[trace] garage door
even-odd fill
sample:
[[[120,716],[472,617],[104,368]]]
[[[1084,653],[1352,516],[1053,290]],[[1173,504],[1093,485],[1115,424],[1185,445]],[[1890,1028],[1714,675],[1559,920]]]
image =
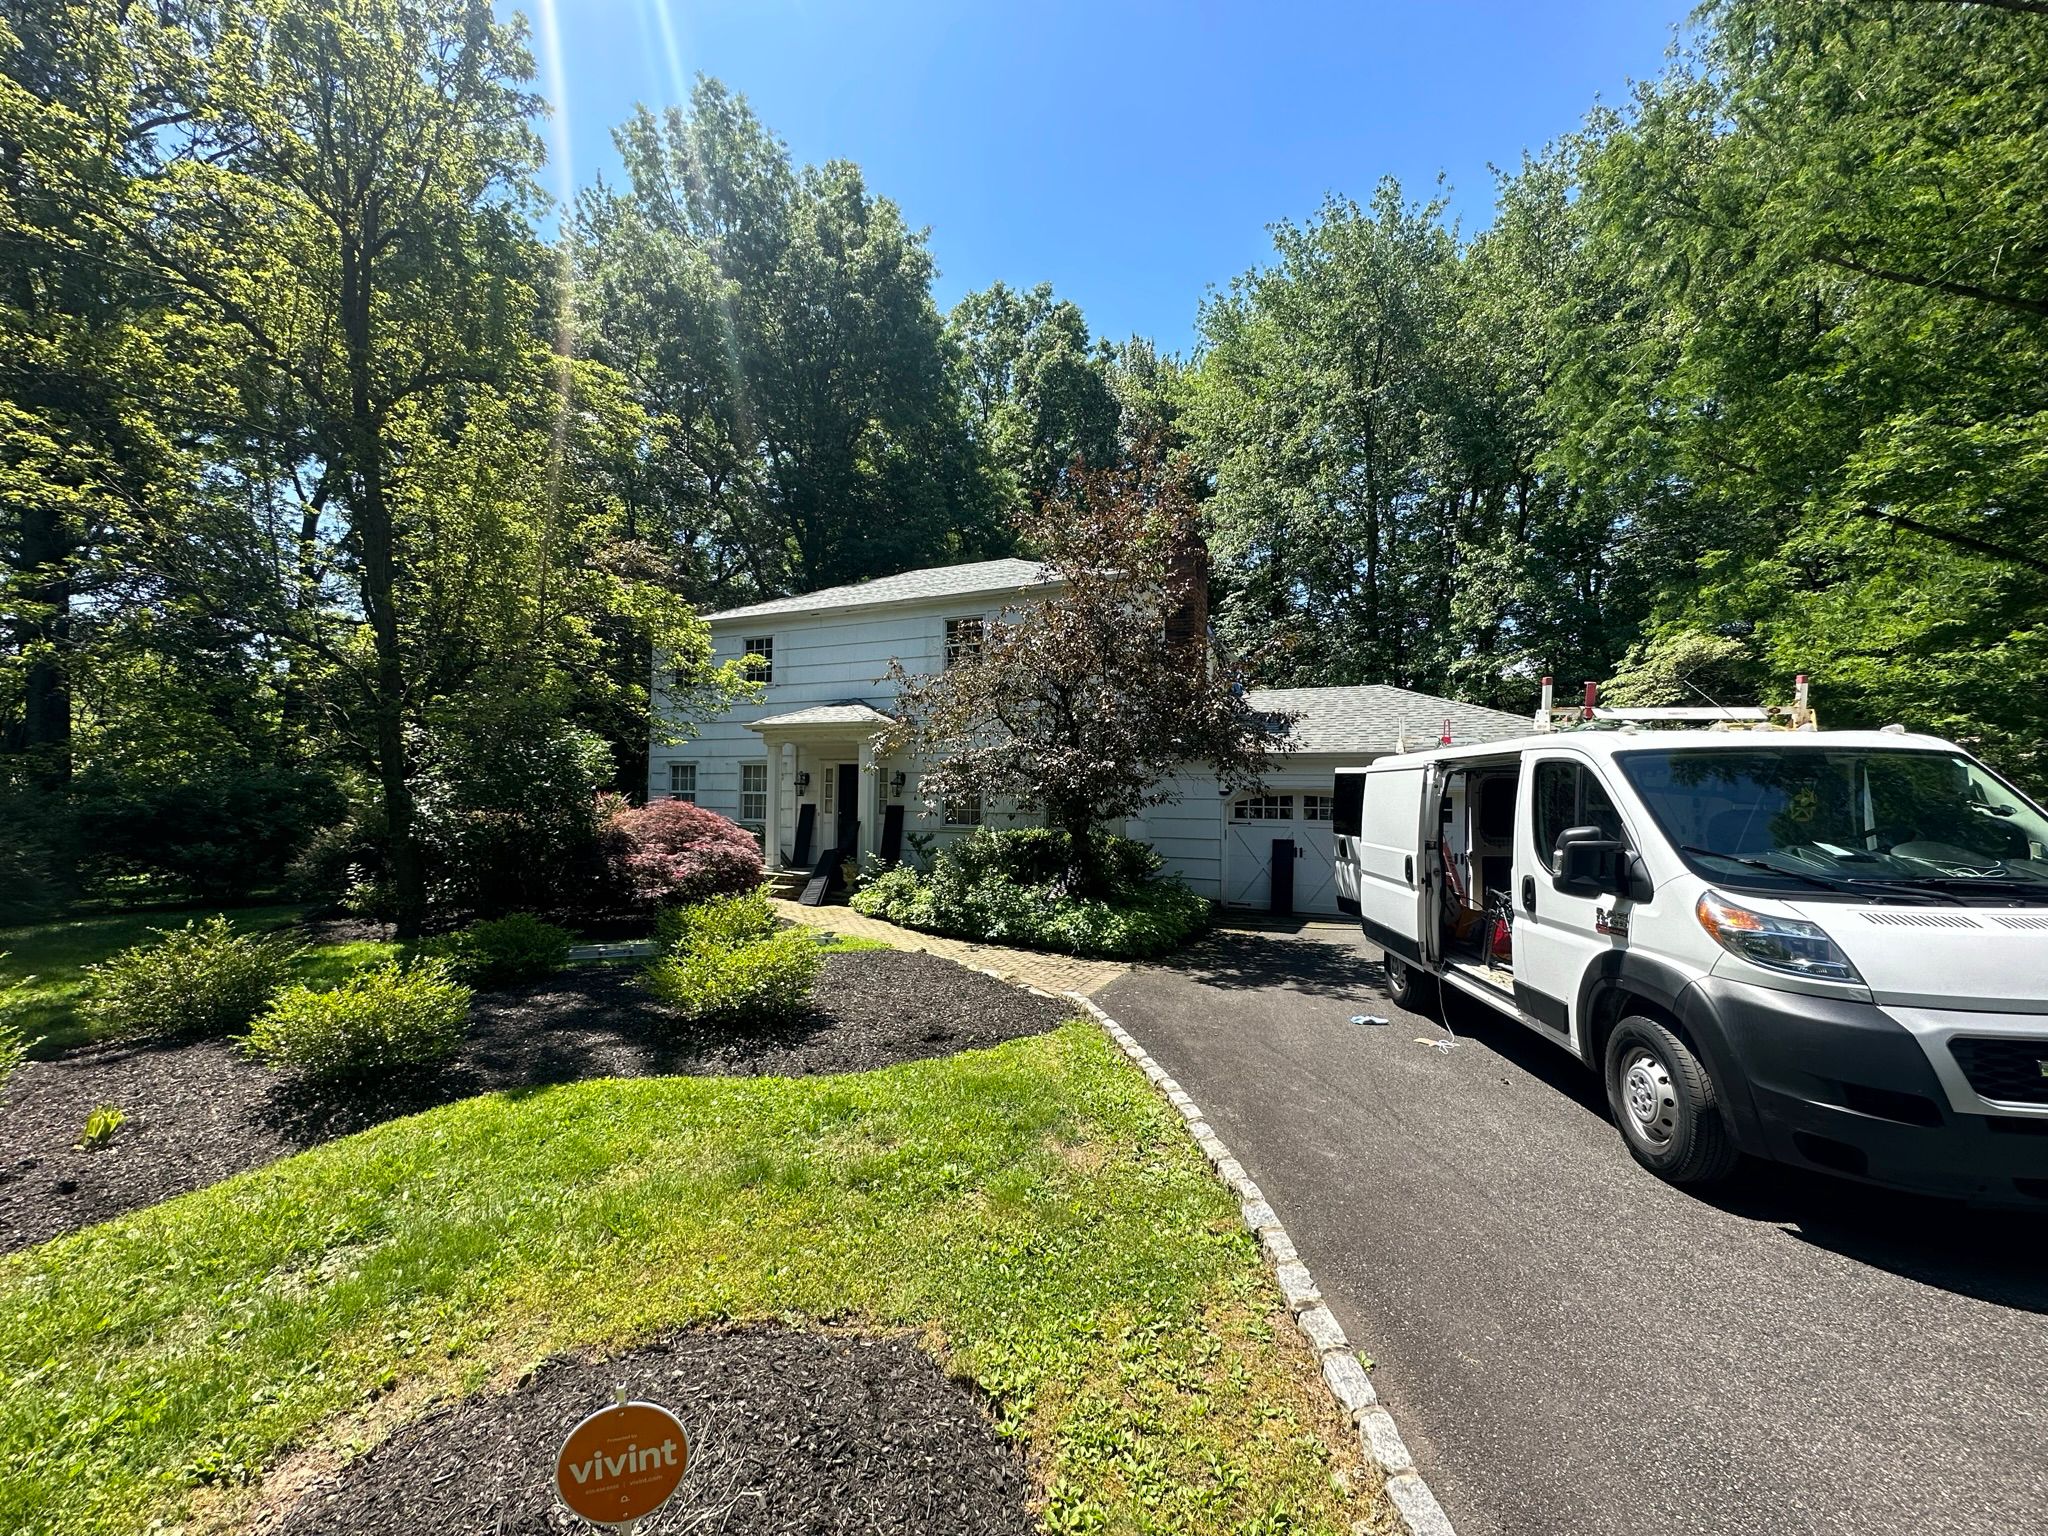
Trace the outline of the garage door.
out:
[[[1224,898],[1227,905],[1266,909],[1270,906],[1275,840],[1293,843],[1293,908],[1300,913],[1336,914],[1330,795],[1327,785],[1318,788],[1278,785],[1261,795],[1242,797],[1226,804],[1224,837],[1225,851]]]

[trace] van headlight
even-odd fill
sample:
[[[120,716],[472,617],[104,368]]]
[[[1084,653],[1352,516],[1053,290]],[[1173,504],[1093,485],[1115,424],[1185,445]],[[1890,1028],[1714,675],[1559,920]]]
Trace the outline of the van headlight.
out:
[[[1816,924],[1795,918],[1773,916],[1753,911],[1709,890],[1701,895],[1694,910],[1701,925],[1724,949],[1748,962],[1768,969],[1834,981],[1861,983],[1861,975],[1825,931]]]

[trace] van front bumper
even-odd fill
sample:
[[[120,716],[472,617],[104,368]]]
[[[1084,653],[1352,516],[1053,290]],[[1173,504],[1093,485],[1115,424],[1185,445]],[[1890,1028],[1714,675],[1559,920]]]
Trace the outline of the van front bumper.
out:
[[[2048,1112],[1959,1110],[1957,1101],[1982,1103],[1966,1089],[1957,1095],[1954,1059],[1943,1056],[1939,1073],[1933,1052],[1947,1050],[1946,1036],[1910,1029],[1875,1004],[1797,994],[1709,976],[1694,982],[1678,996],[1678,1017],[1713,1073],[1735,1141],[1745,1152],[1882,1185],[1968,1201],[2048,1212]],[[2042,1057],[2048,1060],[2048,1020],[2038,1033]],[[2034,1035],[2022,1024],[2008,1032],[2031,1043]]]

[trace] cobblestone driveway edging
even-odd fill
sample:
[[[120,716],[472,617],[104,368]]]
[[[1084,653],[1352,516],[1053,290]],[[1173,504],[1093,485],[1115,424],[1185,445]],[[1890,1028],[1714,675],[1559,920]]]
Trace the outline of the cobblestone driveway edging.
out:
[[[1409,1536],[1456,1536],[1451,1522],[1417,1468],[1388,1410],[1381,1405],[1366,1369],[1350,1348],[1343,1329],[1325,1305],[1314,1280],[1265,1195],[1208,1124],[1194,1101],[1126,1030],[1090,998],[1072,990],[1066,995],[1090,1014],[1184,1118],[1188,1130],[1216,1172],[1239,1198],[1242,1219],[1259,1241],[1296,1324],[1320,1358],[1321,1371],[1329,1391],[1359,1435],[1364,1455],[1382,1471],[1387,1494]]]

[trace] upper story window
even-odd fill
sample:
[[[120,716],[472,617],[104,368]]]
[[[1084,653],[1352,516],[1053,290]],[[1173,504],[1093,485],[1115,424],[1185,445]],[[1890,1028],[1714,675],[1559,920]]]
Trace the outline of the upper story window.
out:
[[[765,684],[774,682],[774,640],[772,636],[754,636],[743,639],[743,651],[754,659],[747,662],[745,668],[746,681]]]
[[[1235,821],[1290,821],[1294,819],[1294,797],[1290,795],[1261,795],[1239,798],[1232,806],[1232,816]]]
[[[979,655],[983,647],[985,636],[985,624],[982,617],[947,618],[945,625],[944,665],[949,669],[962,661],[971,659]]]
[[[695,803],[697,799],[697,765],[693,762],[670,762],[669,767],[669,797]]]

